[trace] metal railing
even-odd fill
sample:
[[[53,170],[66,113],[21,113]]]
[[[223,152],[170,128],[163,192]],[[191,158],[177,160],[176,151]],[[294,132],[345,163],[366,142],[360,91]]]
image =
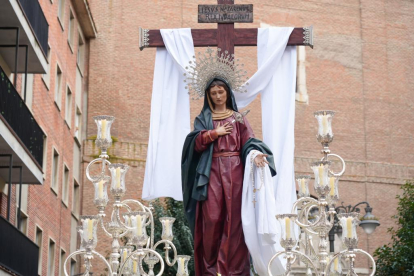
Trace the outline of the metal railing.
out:
[[[13,272],[19,275],[38,275],[38,265],[39,247],[19,230],[0,215],[0,265]]]
[[[38,0],[19,0],[21,6],[27,18],[30,23],[40,45],[45,55],[47,55],[48,49],[48,28],[49,26],[47,22],[46,18],[40,5]]]
[[[43,156],[43,148],[44,134],[40,127],[32,115],[30,111],[1,67],[0,68],[0,116],[3,118],[18,137],[40,166],[42,166]]]

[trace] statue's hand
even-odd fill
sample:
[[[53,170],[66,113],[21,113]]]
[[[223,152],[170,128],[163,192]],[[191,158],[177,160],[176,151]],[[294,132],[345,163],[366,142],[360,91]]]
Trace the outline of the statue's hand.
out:
[[[217,126],[216,129],[215,129],[218,136],[222,136],[230,134],[233,129],[233,126],[228,122],[222,126],[220,126],[220,122]]]
[[[269,163],[266,159],[266,157],[269,155],[265,154],[260,154],[256,156],[254,160],[256,166],[259,167],[263,167],[266,165],[264,164],[269,164]]]

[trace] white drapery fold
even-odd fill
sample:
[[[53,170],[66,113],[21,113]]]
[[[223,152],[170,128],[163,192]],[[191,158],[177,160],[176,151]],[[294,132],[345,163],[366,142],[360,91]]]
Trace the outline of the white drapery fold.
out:
[[[275,191],[273,181],[268,165],[267,164],[263,170],[251,165],[250,159],[255,157],[255,153],[252,150],[247,156],[243,183],[242,202],[242,222],[245,241],[253,261],[254,267],[258,275],[268,275],[267,270],[267,266],[271,258],[279,251],[283,250],[279,243],[281,235],[280,228],[275,216],[279,212],[274,195]],[[272,268],[272,275],[282,275],[285,270],[285,260],[280,258],[273,261]],[[252,173],[255,185],[254,186],[251,177]]]
[[[264,143],[268,145],[273,154],[277,173],[275,177],[268,179],[273,184],[267,187],[267,192],[273,192],[274,202],[272,220],[276,223],[275,214],[290,213],[293,205],[297,198],[296,193],[294,174],[294,133],[295,111],[296,59],[296,46],[286,46],[293,28],[261,28],[258,32],[258,71],[250,78],[247,93],[235,93],[236,101],[239,108],[243,108],[252,102],[259,93],[261,95],[262,117],[262,130]],[[260,231],[261,219],[269,219],[268,213],[262,214],[264,208],[251,211],[252,205],[244,200],[249,195],[243,194],[243,205],[242,221],[246,242],[259,275],[267,275],[267,265],[271,257],[278,251],[282,249],[279,244],[280,234],[279,225],[275,226],[279,229],[271,229],[275,243],[268,239],[269,235],[264,235]],[[284,270],[283,266],[285,262],[279,257],[279,262],[275,261],[273,268],[276,272],[272,275],[282,274]],[[262,196],[260,200],[265,200],[265,203],[257,203],[269,206],[273,204],[269,198]],[[250,240],[252,236],[246,233],[255,233],[259,236],[255,239]],[[245,213],[255,215],[256,220],[247,217]],[[248,186],[248,181],[243,183]],[[275,224],[269,225],[274,228]],[[245,182],[247,176],[245,171]]]
[[[182,200],[181,181],[181,158],[182,148],[186,135],[191,131],[190,124],[190,107],[188,91],[185,89],[184,76],[185,68],[194,55],[194,46],[190,28],[184,29],[162,29],[161,34],[166,48],[157,48],[154,73],[153,86],[151,105],[150,131],[142,197],[145,201],[161,197],[171,197],[177,200]]]
[[[264,143],[267,144],[273,153],[277,175],[273,178],[275,195],[277,205],[279,205],[278,210],[283,213],[290,213],[293,205],[297,198],[294,177],[294,136],[296,69],[296,46],[286,46],[290,35],[293,30],[293,27],[277,27],[273,28],[259,28],[258,33],[258,71],[250,78],[247,93],[235,93],[236,102],[239,108],[243,108],[252,102],[258,94],[261,94],[262,117],[262,130]]]

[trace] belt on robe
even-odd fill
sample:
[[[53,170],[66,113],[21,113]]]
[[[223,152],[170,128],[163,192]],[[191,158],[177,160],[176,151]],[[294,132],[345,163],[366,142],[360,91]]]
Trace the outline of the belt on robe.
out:
[[[240,152],[215,152],[214,154],[213,152],[213,157],[225,157],[236,156],[240,156]]]

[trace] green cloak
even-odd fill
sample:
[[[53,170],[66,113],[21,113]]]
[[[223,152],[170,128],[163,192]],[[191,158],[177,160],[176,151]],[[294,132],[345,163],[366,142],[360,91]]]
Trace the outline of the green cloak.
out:
[[[207,100],[207,95],[204,98],[204,105],[201,112],[196,118],[194,122],[194,129],[186,138],[183,148],[181,164],[182,186],[184,210],[192,232],[194,234],[197,201],[203,201],[207,199],[207,194],[213,151],[213,142],[204,152],[199,153],[194,150],[196,138],[201,130],[212,130],[214,127],[212,117],[212,113]],[[251,138],[243,146],[241,153],[241,158],[244,163],[249,152],[254,149],[268,155],[267,159],[272,176],[276,175],[276,170],[274,164],[274,159],[271,150],[261,141],[255,138]],[[231,88],[225,80],[219,78],[215,78],[208,83],[207,87],[215,80],[220,80],[226,83],[230,90],[232,106],[231,107],[234,111],[238,112],[237,106],[235,100],[234,95]]]

